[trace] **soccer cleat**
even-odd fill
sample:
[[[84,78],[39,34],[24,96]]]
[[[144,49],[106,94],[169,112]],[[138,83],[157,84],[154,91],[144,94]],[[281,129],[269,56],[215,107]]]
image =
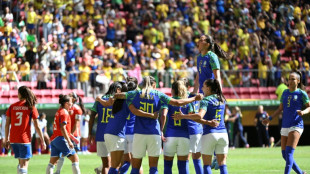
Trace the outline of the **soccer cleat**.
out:
[[[97,168],[94,169],[94,170],[96,174],[101,174],[101,171]]]
[[[211,165],[211,169],[213,169],[218,170],[219,168],[217,161],[217,160],[218,159],[214,158]],[[216,168],[216,166],[217,166],[217,167]]]

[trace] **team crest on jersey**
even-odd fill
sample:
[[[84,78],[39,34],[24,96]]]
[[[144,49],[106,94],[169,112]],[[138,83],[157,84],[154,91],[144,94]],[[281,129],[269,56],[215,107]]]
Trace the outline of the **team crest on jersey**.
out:
[[[294,101],[297,101],[298,97],[297,95],[294,95]]]
[[[203,63],[203,67],[206,67],[207,62],[205,60]]]

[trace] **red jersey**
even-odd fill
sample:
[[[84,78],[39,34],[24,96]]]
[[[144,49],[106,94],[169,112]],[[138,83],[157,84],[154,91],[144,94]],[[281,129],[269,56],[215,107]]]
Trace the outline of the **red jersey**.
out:
[[[37,109],[33,106],[31,110],[28,106],[25,105],[26,101],[24,99],[23,101],[19,101],[15,103],[10,106],[6,113],[7,117],[10,117],[11,119],[10,140],[11,143],[31,143],[31,119],[37,119],[39,115]]]
[[[73,104],[71,108],[70,109],[69,114],[70,112],[71,124],[72,122],[71,126],[71,130],[72,130],[74,125],[76,121],[76,120],[80,120],[82,115],[82,109],[77,104]],[[76,137],[80,137],[81,133],[80,135],[80,124],[77,124],[76,127],[76,129],[74,133],[72,134]]]
[[[59,136],[63,136],[63,135],[60,128],[62,122],[66,124],[66,130],[68,134],[68,137],[71,132],[71,123],[70,116],[67,110],[63,108],[58,109],[58,110],[55,115],[53,127],[53,135],[51,136],[51,140],[52,140]]]

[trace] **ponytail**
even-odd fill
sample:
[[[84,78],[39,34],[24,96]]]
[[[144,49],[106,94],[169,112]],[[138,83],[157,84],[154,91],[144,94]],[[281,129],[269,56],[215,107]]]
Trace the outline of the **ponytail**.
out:
[[[125,99],[118,99],[114,101],[112,108],[112,114],[114,114],[118,112],[122,109],[123,105],[123,104],[125,101]],[[126,83],[122,82],[118,82],[122,85],[121,92],[126,92],[128,91],[128,87]]]
[[[81,97],[79,96],[77,96],[79,100],[79,105],[81,109],[83,114],[85,114],[86,110],[85,109],[84,104]]]
[[[29,88],[25,86],[20,86],[22,87],[19,87],[18,91],[19,95],[20,93],[21,99],[25,99],[26,101],[25,105],[32,109],[32,107],[34,107],[37,101],[37,99],[35,95],[33,93]]]
[[[226,100],[225,96],[223,95],[219,81],[216,79],[209,79],[204,82],[206,85],[206,86],[210,87],[211,91],[211,93],[216,94],[220,102],[224,103]]]
[[[141,97],[144,98],[145,98],[145,95],[146,97],[152,88],[152,84],[156,82],[154,77],[150,76],[145,76],[143,80],[142,91]]]
[[[210,44],[209,50],[210,50],[215,53],[218,57],[223,59],[225,60],[229,60],[230,58],[228,54],[220,47],[221,46],[217,44],[210,35],[205,35],[206,37],[206,42]]]

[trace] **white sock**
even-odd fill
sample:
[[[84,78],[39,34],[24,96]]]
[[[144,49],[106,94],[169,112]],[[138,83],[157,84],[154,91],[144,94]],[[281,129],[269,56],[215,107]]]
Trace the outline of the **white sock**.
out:
[[[23,168],[20,168],[19,171],[20,174],[27,174],[27,169]]]
[[[72,164],[72,168],[73,174],[80,174],[79,162],[73,162]]]
[[[55,166],[53,164],[49,163],[46,169],[46,174],[53,174],[54,168]]]
[[[63,166],[64,162],[64,157],[63,157],[59,158],[59,159],[57,163],[57,168],[56,173],[60,174],[60,172]]]
[[[19,169],[20,171],[20,165],[18,163],[17,170],[17,174],[21,173],[20,172]]]

